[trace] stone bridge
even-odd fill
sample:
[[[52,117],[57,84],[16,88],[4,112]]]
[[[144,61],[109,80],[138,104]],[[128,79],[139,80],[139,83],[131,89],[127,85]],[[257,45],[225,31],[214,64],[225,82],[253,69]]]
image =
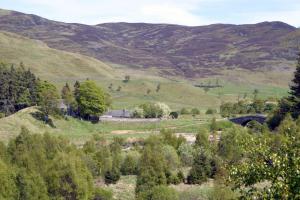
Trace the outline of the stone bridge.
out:
[[[228,119],[232,122],[238,124],[242,126],[246,126],[248,122],[253,121],[253,120],[258,122],[262,124],[266,121],[267,117],[264,115],[251,115],[247,116],[243,116],[235,118]]]

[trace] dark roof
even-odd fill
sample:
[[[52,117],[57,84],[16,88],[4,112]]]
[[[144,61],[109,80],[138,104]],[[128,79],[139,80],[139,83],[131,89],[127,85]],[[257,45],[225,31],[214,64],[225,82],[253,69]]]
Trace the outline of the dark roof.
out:
[[[112,110],[107,112],[104,114],[109,116],[116,117],[121,117],[128,118],[132,116],[132,113],[130,111],[126,110]]]

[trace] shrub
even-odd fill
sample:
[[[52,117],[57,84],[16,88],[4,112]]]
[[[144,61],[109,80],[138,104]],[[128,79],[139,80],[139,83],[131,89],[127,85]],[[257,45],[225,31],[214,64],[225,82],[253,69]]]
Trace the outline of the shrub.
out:
[[[200,114],[200,110],[196,108],[194,108],[191,110],[191,114],[195,115],[199,115]]]
[[[209,108],[208,110],[207,108],[206,114],[216,114],[218,112],[216,111],[218,110],[214,109]]]
[[[135,108],[134,109],[132,115],[134,118],[143,118],[144,116],[144,110],[142,108],[138,107],[137,107]]]
[[[149,191],[147,191],[142,193],[138,196],[138,200],[179,200],[179,196],[176,190],[172,188],[166,186],[160,185],[154,187]]]
[[[184,115],[189,114],[190,114],[189,110],[186,108],[182,108],[180,112],[180,114]]]
[[[174,111],[170,113],[170,117],[173,119],[177,119],[179,117],[179,113]]]
[[[113,195],[112,191],[101,188],[96,188],[94,192],[94,195],[93,200],[111,200],[113,199]]]
[[[123,162],[121,167],[121,171],[122,175],[136,175],[138,170],[138,164],[140,156],[138,152],[131,152],[127,154]]]
[[[157,102],[159,103],[147,103],[140,106],[140,108],[142,108],[144,113],[144,117],[147,118],[159,118],[168,117],[170,114],[170,110],[169,106],[164,103]]]
[[[193,159],[194,149],[191,145],[186,143],[182,143],[179,147],[178,149],[178,153],[180,157],[180,159],[183,165],[186,166],[191,166],[193,162]]]
[[[174,169],[178,167],[180,163],[180,161],[176,151],[173,146],[168,145],[164,145],[162,150],[164,157],[166,161],[167,167],[169,169]]]
[[[117,169],[113,168],[112,170],[106,172],[105,175],[105,183],[108,184],[115,184],[120,178],[120,171]]]

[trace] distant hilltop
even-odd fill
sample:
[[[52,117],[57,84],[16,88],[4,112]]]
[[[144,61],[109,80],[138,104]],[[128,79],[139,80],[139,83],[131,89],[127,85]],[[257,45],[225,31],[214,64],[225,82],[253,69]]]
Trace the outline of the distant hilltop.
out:
[[[27,37],[45,42],[49,47],[61,50],[83,54],[110,63],[146,69],[150,67],[159,69],[162,74],[173,75],[180,75],[186,77],[201,77],[220,74],[223,70],[240,69],[245,69],[256,71],[277,69],[282,70],[294,66],[294,62],[300,41],[300,30],[282,22],[264,22],[256,24],[237,25],[227,24],[217,24],[193,27],[176,25],[162,24],[132,23],[108,23],[95,25],[95,26],[71,23],[66,23],[49,20],[35,15],[31,15],[13,11],[0,10],[0,31],[12,32]]]

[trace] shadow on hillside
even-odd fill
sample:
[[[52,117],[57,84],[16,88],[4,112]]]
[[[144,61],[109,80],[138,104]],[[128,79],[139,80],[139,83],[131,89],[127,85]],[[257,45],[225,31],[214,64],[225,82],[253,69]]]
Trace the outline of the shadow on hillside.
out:
[[[41,121],[53,128],[55,128],[57,127],[54,125],[53,121],[50,117],[45,115],[45,114],[40,111],[36,111],[36,112],[31,113],[32,117],[36,119],[37,120]]]

